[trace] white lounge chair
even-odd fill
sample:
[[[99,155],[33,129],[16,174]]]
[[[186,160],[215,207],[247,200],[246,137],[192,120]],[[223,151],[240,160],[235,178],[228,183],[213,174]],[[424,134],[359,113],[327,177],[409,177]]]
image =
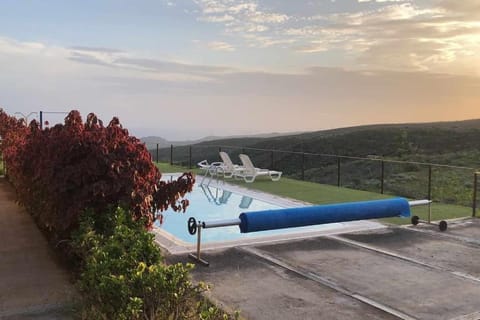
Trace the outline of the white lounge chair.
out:
[[[272,181],[277,181],[281,179],[282,172],[273,170],[256,168],[253,164],[251,160],[248,155],[244,154],[240,154],[239,156],[243,166],[243,170],[239,171],[235,173],[235,177],[243,178],[245,182],[249,183],[253,182],[257,176],[264,176],[268,175]]]
[[[205,171],[205,174],[209,174],[212,176],[216,176],[220,170],[221,173],[222,171],[223,163],[221,162],[213,162],[209,164],[207,160],[203,160],[197,163],[197,164],[201,170]]]
[[[223,164],[219,170],[219,172],[223,173],[224,178],[231,178],[240,173],[244,168],[241,166],[233,164],[232,160],[226,152],[220,151],[219,154],[223,162]]]

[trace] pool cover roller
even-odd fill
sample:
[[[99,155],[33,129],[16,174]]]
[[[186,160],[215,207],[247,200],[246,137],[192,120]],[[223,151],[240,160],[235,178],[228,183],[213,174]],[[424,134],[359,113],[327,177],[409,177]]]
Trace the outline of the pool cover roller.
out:
[[[245,233],[286,228],[298,227],[339,222],[392,217],[410,217],[410,206],[408,200],[404,198],[393,198],[389,199],[355,202],[303,207],[258,211],[241,213],[239,217],[240,221],[239,225],[241,233]]]

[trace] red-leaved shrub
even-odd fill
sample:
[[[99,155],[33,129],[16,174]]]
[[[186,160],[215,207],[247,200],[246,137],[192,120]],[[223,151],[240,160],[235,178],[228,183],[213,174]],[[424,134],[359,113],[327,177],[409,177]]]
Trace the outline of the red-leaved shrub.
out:
[[[92,209],[98,216],[108,211],[106,207],[120,205],[130,209],[133,219],[137,220],[143,218],[147,228],[151,227],[157,213],[171,207],[176,211],[183,210],[188,206],[188,200],[181,200],[192,188],[195,179],[191,173],[185,173],[175,181],[167,182],[160,181],[161,174],[152,162],[151,157],[144,144],[127,132],[116,117],[106,126],[92,113],[87,116],[87,120],[83,122],[78,111],[71,111],[65,119],[65,123],[56,125],[42,130],[35,120],[27,127],[23,122],[9,116],[0,108],[0,135],[3,139],[2,150],[8,172],[8,177],[16,189],[20,202],[34,215],[41,227],[49,231],[56,239],[68,237],[70,233],[78,224],[79,215],[88,208]]]

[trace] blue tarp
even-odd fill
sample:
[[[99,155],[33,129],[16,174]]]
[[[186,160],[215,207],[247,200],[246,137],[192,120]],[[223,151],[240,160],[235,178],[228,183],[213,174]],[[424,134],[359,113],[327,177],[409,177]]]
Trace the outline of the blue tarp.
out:
[[[257,211],[241,213],[239,217],[241,221],[240,230],[243,233],[286,228],[306,226],[339,222],[381,218],[402,216],[403,217],[410,217],[410,207],[407,199],[403,198],[344,203],[283,209]]]

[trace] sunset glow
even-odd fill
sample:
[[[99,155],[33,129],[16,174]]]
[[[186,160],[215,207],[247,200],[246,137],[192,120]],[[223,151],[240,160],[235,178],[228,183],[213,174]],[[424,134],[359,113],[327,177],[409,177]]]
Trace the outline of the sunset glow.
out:
[[[93,111],[106,120],[116,115],[136,136],[156,135],[171,139],[199,138],[203,136],[315,130],[363,124],[438,121],[480,118],[480,2],[476,0],[357,0],[289,1],[263,0],[197,0],[87,1],[69,2],[53,0],[31,2],[7,0],[0,3],[0,106],[10,113],[79,109],[84,115]]]

